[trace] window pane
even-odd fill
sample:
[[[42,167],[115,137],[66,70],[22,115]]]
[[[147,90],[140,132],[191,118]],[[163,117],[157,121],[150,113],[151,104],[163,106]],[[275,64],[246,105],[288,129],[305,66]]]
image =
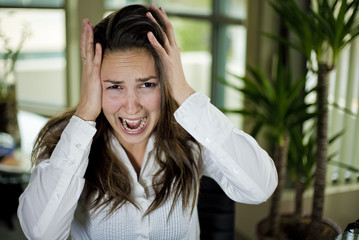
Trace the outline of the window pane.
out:
[[[208,22],[192,20],[174,17],[170,19],[174,28],[177,42],[181,50],[181,58],[187,81],[196,91],[200,91],[210,97],[210,78],[212,58],[210,52],[210,25]]]
[[[30,31],[30,37],[26,39],[15,67],[15,77],[17,89],[17,96],[20,106],[30,106],[48,108],[50,107],[55,110],[59,109],[66,106],[66,76],[65,71],[66,67],[65,54],[65,14],[64,10],[54,9],[50,10],[36,9],[0,9],[0,20],[1,18],[0,28],[3,33],[11,39],[9,46],[11,49],[15,49],[21,38],[23,31]],[[0,47],[0,53],[4,53],[4,49]]]
[[[220,1],[221,10],[222,14],[226,15],[227,16],[239,19],[246,19],[247,17],[247,10],[248,0],[227,0],[225,1]]]
[[[228,48],[226,54],[226,67],[225,65],[226,73],[226,79],[237,85],[238,85],[239,81],[232,76],[227,73],[234,74],[238,76],[244,76],[245,72],[246,46],[246,28],[243,26],[236,25],[226,26],[226,33],[225,37],[228,38]],[[241,94],[233,89],[226,86],[224,94],[225,98],[225,107],[231,109],[235,109],[242,108],[243,100]],[[228,115],[231,119],[237,126],[241,126],[241,117],[234,114]]]
[[[151,2],[148,0],[104,0],[105,8],[106,9],[118,9],[123,7],[127,5],[134,4],[142,4],[147,5]]]
[[[15,7],[15,6],[26,7],[31,7],[29,6],[36,7],[63,7],[64,5],[64,0],[50,0],[52,1],[46,0],[0,0],[0,6]]]
[[[155,3],[157,6],[161,6],[166,10],[164,11],[179,12],[192,13],[208,15],[212,13],[211,6],[212,8],[212,0],[161,0],[155,0],[151,2]]]

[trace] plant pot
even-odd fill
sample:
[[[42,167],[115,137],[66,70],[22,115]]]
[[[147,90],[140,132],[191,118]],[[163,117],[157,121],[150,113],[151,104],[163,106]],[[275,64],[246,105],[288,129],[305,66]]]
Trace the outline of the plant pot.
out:
[[[268,236],[267,230],[269,228],[267,227],[269,223],[267,218],[260,221],[257,225],[256,232],[258,240],[302,240],[306,239],[307,234],[311,220],[311,216],[303,216],[298,218],[294,218],[294,215],[281,215],[280,231],[278,236]],[[341,229],[337,224],[332,221],[328,219],[323,219],[321,223],[323,227],[322,228],[321,237],[317,240],[326,240],[335,239],[335,237],[342,233]]]

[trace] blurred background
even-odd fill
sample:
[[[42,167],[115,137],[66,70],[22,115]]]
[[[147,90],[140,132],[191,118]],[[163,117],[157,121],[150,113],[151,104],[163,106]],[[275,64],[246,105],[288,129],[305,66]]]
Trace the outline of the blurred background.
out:
[[[13,79],[16,86],[16,99],[19,112],[18,118],[21,138],[22,159],[26,159],[21,165],[21,169],[27,172],[30,168],[29,155],[36,135],[48,118],[68,108],[76,105],[79,98],[81,74],[81,60],[79,50],[80,31],[83,17],[88,17],[93,26],[111,12],[128,4],[154,4],[164,7],[174,27],[177,41],[181,49],[183,65],[188,82],[194,89],[207,95],[216,106],[229,109],[242,108],[244,103],[243,96],[232,88],[220,84],[217,80],[220,77],[239,86],[232,75],[245,76],[247,65],[260,66],[267,74],[272,75],[277,48],[273,40],[263,37],[260,32],[279,32],[279,18],[264,0],[95,0],[0,0],[0,60],[3,64],[7,49],[16,50],[21,44],[21,50],[17,57]],[[336,160],[355,166],[359,166],[359,123],[358,118],[359,72],[359,44],[357,39],[345,48],[339,58],[338,66],[330,76],[329,101],[337,103],[342,109],[330,108],[329,117],[329,131],[334,133],[346,126],[350,129],[331,148],[339,152],[335,156]],[[359,209],[357,205],[359,197],[358,173],[334,166],[329,166],[327,177],[328,186],[326,191],[327,197],[324,215],[338,223],[342,228],[359,217]],[[255,227],[258,221],[268,214],[268,202],[257,206],[251,206],[243,204],[236,204],[234,233],[235,239],[255,239]],[[13,218],[14,226],[9,228],[5,221],[0,220],[0,236],[9,236],[1,239],[24,239],[17,223]],[[283,212],[290,212],[293,208],[292,198],[294,193],[292,186],[287,186],[282,199]],[[240,114],[226,113],[238,128],[247,130],[250,124]],[[294,57],[292,62],[294,71],[302,71],[304,61],[299,57]],[[305,194],[304,205],[304,212],[310,212],[310,199],[313,193],[310,188]],[[345,115],[344,108],[353,112],[350,116]],[[317,80],[313,77],[306,85],[310,85]],[[261,144],[269,146],[263,139],[258,139]],[[26,184],[26,179],[21,179],[20,184]]]

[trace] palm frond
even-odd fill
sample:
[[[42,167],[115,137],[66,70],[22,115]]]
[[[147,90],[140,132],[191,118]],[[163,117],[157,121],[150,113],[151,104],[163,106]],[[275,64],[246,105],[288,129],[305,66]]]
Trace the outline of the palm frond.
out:
[[[330,163],[329,164],[337,166],[348,170],[352,172],[358,173],[359,172],[359,168],[355,167],[345,163],[332,160],[328,162]]]

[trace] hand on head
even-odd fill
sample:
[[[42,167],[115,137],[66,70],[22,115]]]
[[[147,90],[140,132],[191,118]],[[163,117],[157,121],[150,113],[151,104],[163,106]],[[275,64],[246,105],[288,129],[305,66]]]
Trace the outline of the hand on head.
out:
[[[81,38],[80,47],[81,56],[83,61],[82,71],[82,75],[81,92],[79,104],[75,113],[75,115],[85,120],[90,121],[95,121],[101,111],[102,101],[102,85],[100,77],[102,50],[101,45],[97,42],[95,52],[94,49],[94,34],[93,27],[90,23],[88,19],[84,19],[82,26]]]
[[[102,88],[101,77],[102,47],[100,43],[95,44],[96,48],[94,52],[94,30],[88,19],[84,19],[82,27],[80,47],[82,60],[83,59],[81,92],[79,104],[77,109],[75,115],[85,120],[91,121],[95,121],[101,111],[102,105]],[[194,92],[187,82],[184,74],[181,61],[180,50],[175,39],[173,28],[166,14],[162,8],[158,8],[154,5],[151,5],[151,10],[158,15],[164,24],[165,30],[163,33],[165,39],[163,45],[160,44],[152,32],[148,32],[147,36],[149,41],[159,56],[163,64],[171,95],[179,105],[189,96]],[[149,10],[146,15],[150,20],[158,24],[152,15]]]
[[[170,91],[171,95],[179,105],[182,104],[185,99],[195,92],[189,85],[186,80],[183,70],[180,53],[180,49],[177,44],[172,24],[169,20],[167,15],[162,7],[158,8],[152,4],[150,8],[157,13],[163,22],[166,28],[164,34],[165,37],[164,46],[162,46],[151,32],[148,33],[148,38],[150,42],[155,49],[158,54],[163,62],[167,77],[169,81]],[[154,22],[158,24],[157,22],[150,12],[147,12],[146,16]]]

